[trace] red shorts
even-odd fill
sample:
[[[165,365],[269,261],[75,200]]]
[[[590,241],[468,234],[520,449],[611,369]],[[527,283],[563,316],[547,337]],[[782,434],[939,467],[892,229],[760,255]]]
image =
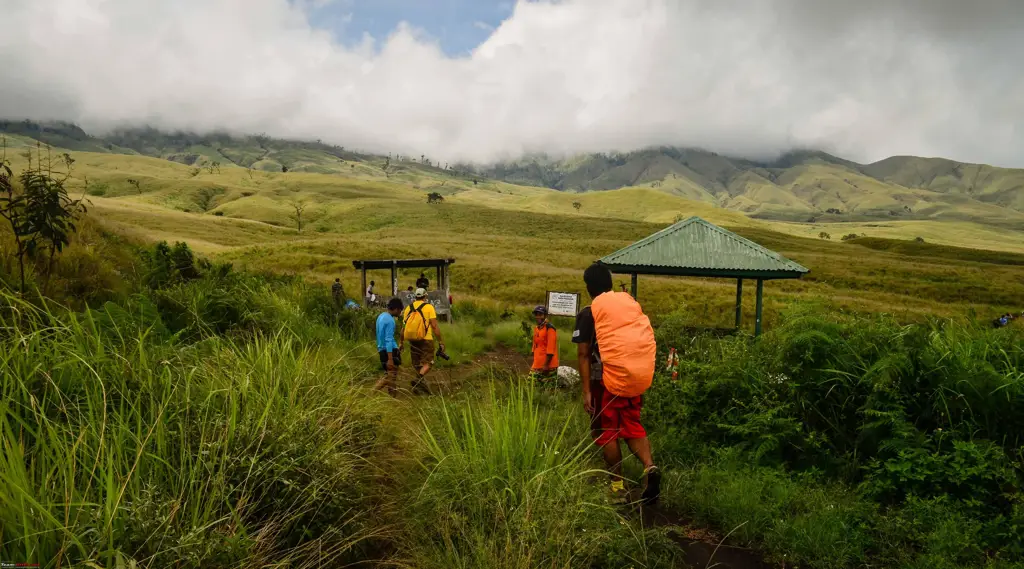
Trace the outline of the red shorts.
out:
[[[636,439],[645,438],[647,434],[640,421],[642,406],[642,396],[627,398],[616,396],[603,389],[601,404],[596,409],[597,414],[594,423],[599,422],[600,429],[592,429],[595,436],[595,443],[599,446],[604,446],[619,439]]]

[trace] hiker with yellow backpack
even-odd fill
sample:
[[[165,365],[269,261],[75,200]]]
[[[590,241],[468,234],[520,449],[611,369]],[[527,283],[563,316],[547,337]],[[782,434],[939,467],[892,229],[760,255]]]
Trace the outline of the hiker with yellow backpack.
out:
[[[425,378],[433,365],[435,356],[434,345],[435,338],[439,344],[439,352],[443,355],[446,350],[437,320],[436,309],[426,300],[427,292],[422,288],[418,288],[414,293],[414,301],[403,311],[403,324],[399,350],[403,351],[406,340],[410,345],[410,352],[412,365],[416,373],[416,378],[412,385],[414,393],[431,394]]]
[[[619,439],[623,439],[644,467],[641,501],[647,504],[655,503],[660,495],[661,473],[654,463],[646,431],[641,423],[642,396],[652,384],[656,357],[656,343],[651,323],[636,300],[626,292],[613,292],[612,273],[604,266],[596,263],[584,271],[584,281],[593,303],[578,314],[572,340],[577,346],[584,409],[592,416],[592,435],[601,450],[611,476],[611,490],[614,502],[625,503],[627,494],[621,472],[622,456]]]

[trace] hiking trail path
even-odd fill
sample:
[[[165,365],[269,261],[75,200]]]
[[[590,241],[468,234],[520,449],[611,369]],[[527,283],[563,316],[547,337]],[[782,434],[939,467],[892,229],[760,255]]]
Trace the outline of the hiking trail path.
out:
[[[680,548],[683,554],[679,569],[771,569],[785,567],[767,563],[760,552],[746,548],[728,545],[721,535],[697,524],[676,513],[656,505],[649,506],[625,506],[622,513],[627,518],[637,521],[646,527],[668,528],[670,537]],[[527,356],[505,346],[499,346],[466,363],[448,367],[435,367],[427,377],[433,396],[449,396],[480,387],[473,380],[486,370],[500,371],[504,377],[523,377],[530,372],[530,360]],[[404,367],[398,378],[400,390],[398,398],[416,411],[428,398],[411,394],[408,390],[411,375]],[[422,429],[416,413],[407,414],[408,420],[401,421],[403,429]],[[633,489],[634,499],[639,499],[639,489]],[[595,461],[599,460],[595,451]]]

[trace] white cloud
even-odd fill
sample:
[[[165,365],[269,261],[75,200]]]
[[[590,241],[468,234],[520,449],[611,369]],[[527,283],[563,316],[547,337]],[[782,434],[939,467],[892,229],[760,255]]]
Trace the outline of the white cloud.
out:
[[[905,0],[566,0],[562,2],[520,2],[506,21],[468,57],[448,57],[429,39],[402,25],[392,35],[347,48],[309,25],[302,3],[277,0],[0,0],[0,55],[5,79],[0,85],[0,116],[68,119],[93,128],[147,124],[164,128],[266,133],[279,136],[317,138],[367,150],[485,161],[539,151],[562,153],[630,149],[655,144],[698,146],[729,154],[768,157],[794,147],[819,147],[862,162],[894,154],[940,155],[960,159],[1024,167],[1024,78],[1017,63],[1024,50],[1024,3],[1007,0]]]
[[[478,21],[473,22],[473,26],[479,29],[489,32],[495,30],[494,26],[491,25],[485,22]]]

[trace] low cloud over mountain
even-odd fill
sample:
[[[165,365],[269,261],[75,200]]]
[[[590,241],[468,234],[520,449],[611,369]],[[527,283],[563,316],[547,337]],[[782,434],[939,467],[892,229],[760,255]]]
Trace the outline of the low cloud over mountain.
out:
[[[426,153],[442,160],[494,161],[533,152],[564,153],[633,149],[660,144],[697,147],[750,158],[770,158],[793,148],[815,147],[866,163],[893,154],[935,155],[1007,166],[1024,166],[1024,78],[1018,63],[1024,48],[1024,3],[1011,0],[865,0],[568,0],[561,2],[520,2],[509,17],[468,57],[449,57],[423,32],[402,26],[387,38],[338,38],[307,15],[310,3],[279,0],[0,0],[0,118],[70,119],[92,130],[141,125],[201,131],[264,132],[274,136],[317,139],[376,152]]]

